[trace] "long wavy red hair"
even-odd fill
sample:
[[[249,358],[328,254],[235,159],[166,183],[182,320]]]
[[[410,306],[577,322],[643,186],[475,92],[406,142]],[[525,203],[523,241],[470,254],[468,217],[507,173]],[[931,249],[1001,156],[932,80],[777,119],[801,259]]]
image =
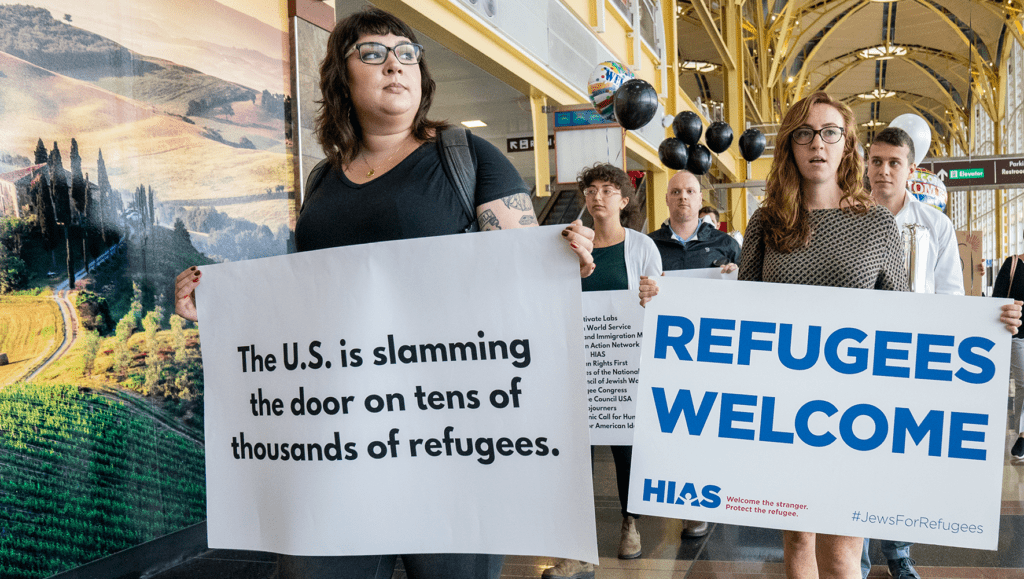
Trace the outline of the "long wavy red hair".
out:
[[[836,175],[837,183],[842,191],[840,207],[858,214],[865,214],[873,203],[863,185],[864,165],[862,157],[858,152],[858,140],[854,113],[847,105],[824,92],[817,92],[794,104],[784,117],[777,136],[773,162],[767,179],[765,200],[760,209],[765,225],[765,243],[773,249],[782,253],[788,253],[807,244],[812,233],[802,187],[802,177],[796,164],[791,138],[793,131],[804,125],[813,105],[826,104],[836,109],[844,119],[845,133],[844,152]]]

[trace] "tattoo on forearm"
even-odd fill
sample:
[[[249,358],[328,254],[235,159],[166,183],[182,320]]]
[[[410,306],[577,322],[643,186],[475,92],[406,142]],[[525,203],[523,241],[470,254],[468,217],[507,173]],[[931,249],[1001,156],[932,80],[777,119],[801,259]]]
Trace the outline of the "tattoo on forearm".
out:
[[[501,199],[506,207],[526,212],[527,211],[532,211],[533,207],[529,196],[524,193],[518,193]]]
[[[522,216],[519,221],[519,224],[523,226],[537,224],[538,222],[535,216],[532,213]]]
[[[482,231],[493,230],[498,230],[502,229],[500,225],[497,217],[491,209],[486,210],[478,216],[478,222]]]

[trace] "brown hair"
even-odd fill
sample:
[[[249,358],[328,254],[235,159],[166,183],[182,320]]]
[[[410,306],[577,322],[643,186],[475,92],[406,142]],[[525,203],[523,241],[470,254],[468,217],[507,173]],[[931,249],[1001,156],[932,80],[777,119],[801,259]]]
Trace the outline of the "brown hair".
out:
[[[807,244],[811,234],[809,216],[801,186],[802,178],[795,161],[791,139],[792,132],[804,125],[813,104],[827,104],[837,110],[844,119],[845,139],[844,152],[836,174],[837,183],[842,192],[840,207],[858,214],[865,214],[873,203],[863,185],[864,165],[861,156],[857,151],[858,142],[854,114],[850,107],[823,92],[817,92],[794,104],[785,115],[777,135],[773,162],[767,179],[765,200],[760,209],[765,225],[765,243],[771,248],[782,253],[788,253]]]
[[[325,56],[320,67],[320,87],[321,91],[320,110],[315,121],[316,135],[331,166],[340,169],[356,158],[362,147],[362,130],[352,105],[347,76],[346,53],[363,35],[372,34],[402,36],[417,44],[416,36],[410,27],[388,12],[375,8],[366,8],[338,22],[329,37]],[[412,136],[420,141],[432,140],[435,131],[447,128],[448,123],[428,120],[427,115],[432,102],[436,86],[429,73],[425,58],[421,58],[419,65],[421,76],[421,100],[413,121]]]
[[[605,163],[598,163],[592,166],[584,168],[577,177],[577,185],[581,195],[594,181],[605,181],[610,183],[620,190],[622,197],[630,201],[620,212],[620,222],[623,226],[628,223],[637,207],[634,197],[635,190],[631,179],[625,171],[613,165]]]
[[[904,146],[908,147],[908,165],[914,165],[915,155],[915,149],[913,140],[907,132],[900,128],[896,127],[887,127],[875,136],[872,143],[883,143],[898,148]]]

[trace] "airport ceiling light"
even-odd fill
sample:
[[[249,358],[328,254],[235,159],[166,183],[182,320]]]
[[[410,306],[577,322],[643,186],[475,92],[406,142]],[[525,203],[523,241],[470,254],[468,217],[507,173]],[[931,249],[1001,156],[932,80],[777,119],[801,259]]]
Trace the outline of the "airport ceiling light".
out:
[[[863,100],[879,100],[889,98],[896,96],[896,92],[877,88],[869,93],[862,93],[857,95],[857,97]]]
[[[860,125],[864,127],[871,128],[883,126],[888,124],[874,119],[870,121]]]
[[[468,128],[479,128],[488,126],[481,120],[469,120],[467,121],[462,121],[461,124]]]
[[[717,71],[720,66],[710,62],[702,61],[684,61],[679,64],[679,68],[684,71],[687,71],[701,73],[711,73]]]
[[[883,44],[861,50],[858,54],[859,57],[866,60],[871,59],[886,60],[898,56],[905,56],[908,52],[907,47],[903,46],[887,44]]]

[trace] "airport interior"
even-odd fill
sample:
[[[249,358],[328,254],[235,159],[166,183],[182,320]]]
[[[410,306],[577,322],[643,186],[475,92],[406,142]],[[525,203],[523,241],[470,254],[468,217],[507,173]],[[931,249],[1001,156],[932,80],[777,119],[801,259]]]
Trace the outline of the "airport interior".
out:
[[[708,156],[699,177],[704,203],[720,211],[720,231],[741,238],[764,195],[780,122],[789,106],[814,92],[825,91],[854,110],[859,142],[866,145],[888,125],[923,129],[927,146],[912,184],[919,199],[945,213],[966,249],[965,294],[991,297],[996,276],[1005,259],[1024,252],[1024,169],[1024,124],[1024,1],[1008,0],[279,0],[281,15],[287,14],[291,138],[295,191],[288,201],[296,209],[303,202],[306,175],[325,157],[313,129],[319,98],[319,69],[334,23],[369,4],[391,12],[415,29],[438,89],[429,117],[463,125],[498,148],[525,181],[540,224],[592,223],[576,180],[578,170],[598,160],[607,161],[638,177],[639,216],[630,226],[644,234],[657,230],[670,216],[664,197],[674,171],[666,165],[663,142],[673,137],[677,115],[688,113],[704,127],[725,123],[736,138],[729,147]],[[618,558],[621,519],[613,459],[608,447],[598,446],[593,457],[593,489],[599,562],[593,576],[606,579],[780,579],[786,575],[781,530],[710,522],[706,534],[688,536],[686,520],[645,515],[636,521],[643,552],[633,559]],[[279,556],[270,552],[210,548],[205,520],[96,560],[66,563],[54,577],[65,579],[271,579],[279,576]],[[918,579],[1024,579],[1024,463],[1011,460],[1010,449],[1018,437],[1012,421],[1014,388],[1009,386],[996,550],[915,543],[909,550]],[[645,121],[628,130],[600,113],[594,100],[594,75],[617,65],[645,83],[653,96]],[[560,559],[550,556],[506,555],[502,578],[539,578]],[[909,469],[871,473],[910,493],[943,487],[943,483]],[[870,542],[871,579],[891,575],[878,540]],[[14,570],[16,561],[0,550],[0,578],[52,576]],[[748,132],[763,136],[763,152],[748,160],[739,139]],[[559,526],[560,520],[536,520],[537,528]],[[731,455],[720,460],[743,464],[749,456]],[[408,576],[399,562],[393,577]],[[0,547],[8,530],[0,524]]]

